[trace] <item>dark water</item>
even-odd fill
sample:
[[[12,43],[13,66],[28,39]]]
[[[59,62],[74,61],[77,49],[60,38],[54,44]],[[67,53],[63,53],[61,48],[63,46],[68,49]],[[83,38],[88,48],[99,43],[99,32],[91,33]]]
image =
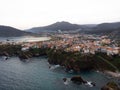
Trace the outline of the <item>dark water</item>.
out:
[[[20,61],[17,57],[13,57],[7,60],[3,60],[0,56],[0,90],[100,90],[100,89],[105,83],[109,81],[109,79],[107,77],[100,73],[94,72],[83,72],[79,74],[86,80],[91,81],[97,82],[95,87],[91,87],[83,85],[76,85],[72,83],[71,83],[68,85],[67,86],[63,84],[62,78],[65,77],[71,77],[75,75],[76,74],[71,74],[65,73],[63,69],[62,68],[58,68],[54,70],[50,70],[48,67],[47,59],[43,57],[39,58],[32,58],[32,60],[28,62],[24,62]]]

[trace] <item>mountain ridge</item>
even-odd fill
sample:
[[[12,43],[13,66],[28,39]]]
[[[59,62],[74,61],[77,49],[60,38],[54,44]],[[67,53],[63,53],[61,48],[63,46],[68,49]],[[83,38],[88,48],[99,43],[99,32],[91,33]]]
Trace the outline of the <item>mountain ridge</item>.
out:
[[[52,31],[50,32],[60,30],[62,31],[67,30],[69,31],[70,30],[75,30],[80,28],[80,26],[76,24],[72,24],[68,22],[63,21],[61,22],[57,22],[50,25],[45,26],[41,27],[35,27],[28,30],[26,31],[31,32],[35,33],[33,32],[37,33],[44,32],[45,31],[49,31],[47,32]]]
[[[16,37],[21,36],[25,36],[29,35],[27,36],[33,35],[35,35],[29,32],[26,32],[19,29],[14,28],[14,27],[2,25],[0,25],[0,37]]]
[[[59,31],[63,33],[81,33],[92,34],[107,35],[112,35],[113,33],[113,36],[119,38],[120,36],[120,22],[105,23],[97,24],[81,24],[83,25],[68,23],[70,22],[61,21],[63,22],[57,22],[47,26],[39,27],[32,28],[26,31],[29,31],[27,32],[38,33],[51,33],[55,32],[53,33],[58,33]]]
[[[23,30],[18,29],[8,26],[0,25],[0,37],[5,37],[20,36],[33,35],[37,33],[37,34],[41,34],[41,35],[45,33],[57,33],[62,31],[64,33],[80,33],[95,34],[108,34],[106,35],[110,34],[115,33],[113,34],[119,36],[120,34],[120,22],[109,23],[93,24],[85,24],[81,25],[77,24],[74,24],[64,21],[61,22],[57,22],[46,26],[38,27],[34,27],[30,29],[22,31]]]

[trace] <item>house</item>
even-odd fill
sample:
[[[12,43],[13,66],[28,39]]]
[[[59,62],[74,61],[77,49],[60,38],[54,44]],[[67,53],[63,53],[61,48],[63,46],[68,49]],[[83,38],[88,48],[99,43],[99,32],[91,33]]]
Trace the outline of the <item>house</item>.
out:
[[[115,54],[119,54],[119,52],[120,48],[118,47],[114,47],[113,50],[114,55]]]
[[[113,50],[113,48],[107,48],[107,55],[114,55]]]
[[[89,49],[85,48],[83,48],[84,53],[86,54],[90,52]]]
[[[29,50],[29,47],[21,47],[23,48],[20,50],[25,51]]]

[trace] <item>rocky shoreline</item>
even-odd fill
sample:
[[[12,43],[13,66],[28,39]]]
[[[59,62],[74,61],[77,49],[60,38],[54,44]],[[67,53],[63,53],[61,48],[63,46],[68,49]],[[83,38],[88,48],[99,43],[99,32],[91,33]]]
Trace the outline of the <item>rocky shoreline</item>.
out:
[[[117,77],[119,76],[115,74],[117,73],[111,73],[114,72],[116,71],[116,68],[118,72],[120,69],[119,64],[120,66],[120,64],[119,60],[120,56],[108,56],[104,53],[101,53],[99,52],[94,55],[90,54],[82,54],[79,52],[65,52],[65,51],[60,49],[60,50],[42,47],[40,48],[29,48],[28,50],[24,51],[20,50],[22,49],[21,45],[0,45],[0,56],[6,56],[8,57],[13,56],[17,56],[21,59],[20,60],[28,59],[33,57],[37,57],[46,55],[48,57],[48,61],[50,64],[64,66],[66,69],[66,71],[74,70],[72,71],[76,72],[80,72],[82,70],[97,70],[105,72],[103,73],[111,74],[113,76]],[[107,72],[110,71],[112,72]],[[105,60],[102,60],[103,59]]]
[[[109,76],[116,78],[120,78],[120,72],[116,72],[108,71],[103,71],[103,73]]]
[[[120,88],[115,82],[111,81],[112,82],[109,82],[100,89],[102,90],[120,90]]]
[[[107,56],[107,55],[103,53],[99,53],[99,52],[94,55],[88,54],[82,54],[79,52],[66,52],[62,50],[58,50],[49,48],[30,48],[29,50],[23,51],[20,49],[22,48],[21,45],[7,45],[3,46],[4,45],[0,46],[0,56],[5,56],[9,57],[13,56],[17,56],[23,61],[27,61],[24,59],[29,59],[29,58],[42,56],[46,55],[48,58],[48,62],[53,65],[59,65],[65,67],[67,73],[68,72],[72,71],[75,72],[80,72],[82,70],[96,70],[94,71],[98,70],[101,71],[107,75],[109,75],[113,77],[118,78],[120,77],[120,73],[116,72],[115,73],[117,67],[118,70],[120,70],[119,66],[120,64],[120,63],[113,62],[114,60],[115,59],[119,57],[120,58],[119,56]],[[104,57],[106,59],[116,67],[116,68],[115,68],[111,65],[104,61],[100,58],[98,57]],[[111,90],[109,89],[100,89],[103,90]]]
[[[75,84],[80,85],[82,84],[87,85],[91,87],[95,86],[97,85],[93,82],[84,80],[81,76],[74,76],[69,79],[70,78],[63,78],[64,84],[67,85],[68,85],[68,84],[70,81]]]

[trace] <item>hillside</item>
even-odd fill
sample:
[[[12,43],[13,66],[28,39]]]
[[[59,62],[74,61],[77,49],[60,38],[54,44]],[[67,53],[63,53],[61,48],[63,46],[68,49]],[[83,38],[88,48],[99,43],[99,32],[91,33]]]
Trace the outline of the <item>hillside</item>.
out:
[[[53,24],[47,26],[41,27],[37,27],[27,30],[29,32],[39,33],[44,32],[57,32],[58,30],[65,31],[75,30],[80,28],[80,26],[76,24],[72,24],[68,22],[63,21],[61,22],[57,22]]]
[[[79,33],[77,32],[82,33],[92,34],[107,35],[112,36],[114,38],[119,38],[120,36],[120,22],[109,23],[93,24],[86,24],[82,25],[76,24],[72,24],[68,22],[63,21],[61,22],[57,22],[53,24],[47,26],[41,27],[36,27],[26,30],[27,32],[31,32],[40,34],[45,33],[56,33],[60,31],[63,33]]]
[[[96,25],[95,27],[84,29],[80,32],[82,32],[90,34],[95,34],[104,35],[108,35],[113,37],[114,38],[119,38],[120,36],[120,22],[117,22],[113,23],[104,23]]]
[[[115,29],[120,28],[120,22],[117,22],[113,23],[105,23],[99,24],[94,28],[98,30],[102,30]]]
[[[15,37],[22,36],[31,35],[35,35],[33,34],[28,32],[22,31],[18,29],[8,26],[0,26],[0,37]]]

